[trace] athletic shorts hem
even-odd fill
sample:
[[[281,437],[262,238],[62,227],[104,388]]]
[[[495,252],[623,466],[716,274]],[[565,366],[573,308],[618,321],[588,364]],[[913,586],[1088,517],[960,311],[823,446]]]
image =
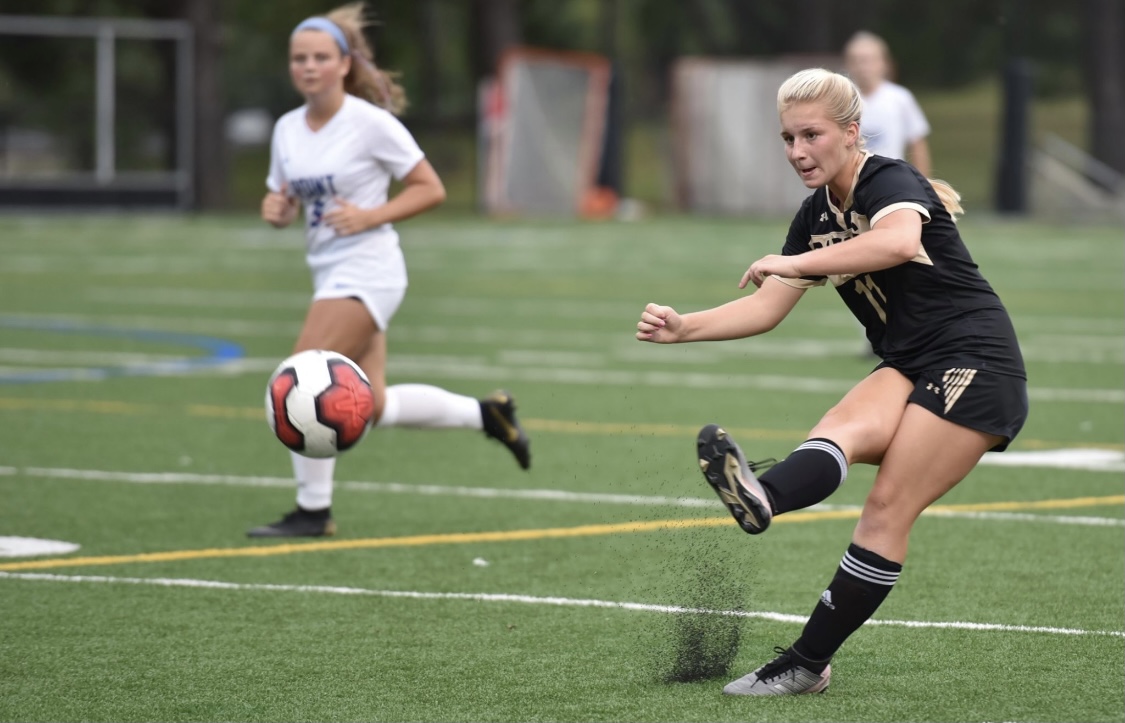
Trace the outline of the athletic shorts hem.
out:
[[[967,428],[1005,438],[989,451],[1003,452],[1009,446],[1025,424],[1029,410],[1026,380],[1020,377],[969,368],[957,368],[926,370],[916,374],[908,374],[896,369],[914,383],[914,388],[906,401],[919,405],[941,418]],[[885,364],[879,366],[895,368]]]
[[[405,295],[406,287],[371,289],[365,289],[341,287],[317,291],[313,297],[313,302],[324,299],[355,298],[363,304],[380,330],[386,331]]]

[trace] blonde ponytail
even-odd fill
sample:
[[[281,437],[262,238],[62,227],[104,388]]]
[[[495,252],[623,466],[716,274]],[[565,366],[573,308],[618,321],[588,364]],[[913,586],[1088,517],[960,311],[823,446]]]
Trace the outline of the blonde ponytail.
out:
[[[955,222],[958,216],[963,214],[964,211],[960,203],[961,196],[950,184],[944,181],[935,179],[927,179],[930,183],[947,211]]]
[[[408,105],[405,91],[397,81],[398,74],[382,70],[376,66],[373,51],[362,31],[373,23],[366,17],[365,3],[361,1],[341,6],[326,14],[327,18],[337,25],[346,36],[352,58],[352,66],[344,81],[346,92],[369,101],[396,115],[400,115]]]

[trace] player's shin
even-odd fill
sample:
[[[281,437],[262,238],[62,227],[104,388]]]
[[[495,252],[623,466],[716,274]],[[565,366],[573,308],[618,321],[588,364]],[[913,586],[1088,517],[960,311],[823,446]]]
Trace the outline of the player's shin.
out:
[[[330,508],[332,500],[334,470],[336,458],[313,459],[291,452],[294,475],[297,481],[297,506],[303,510],[309,511],[324,510]]]
[[[808,507],[826,499],[846,480],[848,468],[846,457],[838,445],[829,439],[817,438],[805,441],[787,457],[758,476],[759,480],[769,493],[775,515]]]
[[[869,619],[887,596],[901,573],[902,565],[852,543],[845,554],[831,583],[821,596],[800,637],[793,647],[798,654],[810,661],[819,661],[811,670],[820,672],[847,638]]]

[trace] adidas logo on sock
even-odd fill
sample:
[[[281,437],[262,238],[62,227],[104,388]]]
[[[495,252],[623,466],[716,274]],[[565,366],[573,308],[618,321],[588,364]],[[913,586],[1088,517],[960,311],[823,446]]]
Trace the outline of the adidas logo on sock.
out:
[[[834,610],[835,607],[832,601],[831,589],[826,589],[822,594],[820,598],[820,602],[830,609]]]

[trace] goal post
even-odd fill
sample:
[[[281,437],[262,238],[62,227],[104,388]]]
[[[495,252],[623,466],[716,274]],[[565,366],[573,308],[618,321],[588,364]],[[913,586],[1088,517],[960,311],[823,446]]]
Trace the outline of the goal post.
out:
[[[482,84],[479,94],[479,174],[481,207],[487,213],[501,215],[583,215],[588,213],[592,200],[598,196],[597,178],[606,140],[611,65],[606,57],[595,54],[515,47],[502,56],[497,76]]]
[[[777,89],[795,71],[816,65],[832,66],[832,58],[808,57],[787,57],[765,60],[729,60],[687,56],[676,61],[671,72],[671,125],[674,183],[679,208],[695,212],[724,215],[791,215],[809,193],[787,162],[780,138],[776,103]]]
[[[7,108],[0,106],[0,207],[69,206],[153,207],[188,209],[193,207],[194,104],[193,85],[193,31],[189,21],[118,18],[0,15],[0,43],[16,38],[25,43],[90,43],[92,64],[76,61],[62,70],[73,79],[88,74],[93,101],[91,109],[84,103],[69,104],[69,114],[47,114],[49,96],[42,94],[18,94],[20,105]],[[156,82],[130,86],[132,109],[127,116],[122,99],[124,77],[145,75],[121,60],[127,43],[170,43],[174,68],[170,98]],[[129,47],[133,57],[153,55],[154,48]],[[74,148],[90,148],[90,153],[76,153]],[[169,138],[159,130],[170,129]],[[136,128],[148,129],[138,136]]]

